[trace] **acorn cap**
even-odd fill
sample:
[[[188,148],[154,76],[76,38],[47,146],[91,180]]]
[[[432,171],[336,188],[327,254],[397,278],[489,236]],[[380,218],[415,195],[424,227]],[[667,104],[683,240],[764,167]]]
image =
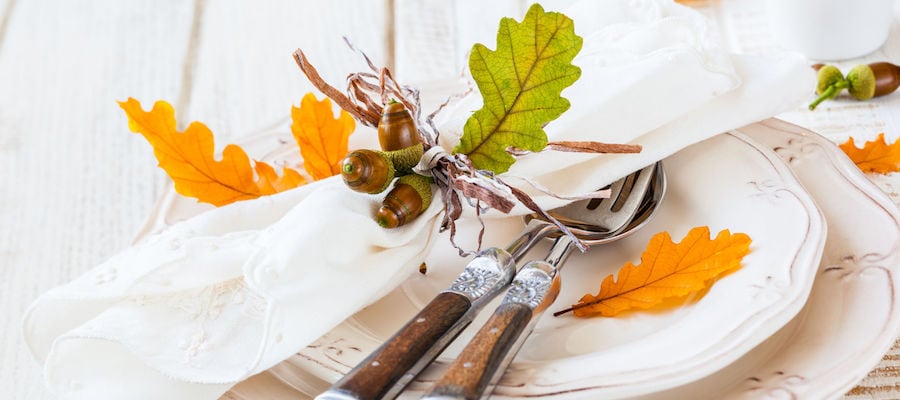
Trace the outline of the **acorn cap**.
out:
[[[817,76],[817,81],[816,94],[822,94],[828,89],[828,87],[844,80],[844,76],[838,68],[832,65],[825,65],[818,69]]]
[[[867,100],[872,98],[875,93],[875,76],[872,68],[864,64],[856,66],[848,72],[847,77],[849,84],[848,90],[851,95],[858,100]]]
[[[396,171],[396,175],[405,175],[411,173],[413,168],[419,163],[424,153],[424,146],[422,143],[418,143],[411,146],[398,150],[384,152],[386,156],[390,159],[394,166]]]
[[[849,82],[845,79],[840,71],[837,67],[830,65],[825,65],[820,68],[817,73],[817,85],[816,92],[819,96],[807,107],[813,111],[821,102],[836,97],[841,91],[849,86]]]

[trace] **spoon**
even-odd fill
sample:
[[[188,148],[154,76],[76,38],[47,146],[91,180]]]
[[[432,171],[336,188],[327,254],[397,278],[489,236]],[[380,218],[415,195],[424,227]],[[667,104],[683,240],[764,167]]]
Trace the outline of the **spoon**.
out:
[[[393,336],[363,360],[325,392],[317,396],[316,400],[390,399],[397,396],[409,382],[437,356],[473,320],[483,306],[499,294],[512,280],[518,263],[532,246],[547,235],[558,232],[558,228],[552,223],[536,218],[526,218],[527,224],[520,236],[504,249],[490,248],[483,251],[466,266],[464,270],[448,289],[441,292]],[[628,215],[623,209],[617,214],[617,218],[604,221],[588,219],[594,226],[599,224],[611,231],[621,231],[633,218],[638,206],[632,206]],[[611,193],[616,194],[625,188],[639,200],[644,196],[637,196],[637,190],[644,194],[649,176],[644,177],[643,189],[635,186],[637,172],[611,184]],[[561,218],[573,232],[580,232],[578,225],[567,220],[566,206],[550,211],[555,218]],[[587,204],[586,199],[572,204]]]
[[[574,239],[569,235],[559,235],[544,261],[532,261],[523,266],[514,279],[502,303],[423,399],[433,400],[462,399],[472,400],[489,397],[490,393],[544,311],[551,305],[558,295],[560,286],[560,271],[574,246]],[[660,204],[665,191],[666,179],[660,162],[631,175],[634,179],[633,187],[616,189],[614,184],[611,197],[600,202],[580,201],[552,211],[556,218],[564,222],[581,241],[589,246],[607,243],[626,237],[646,225]],[[617,221],[622,219],[626,220],[619,229],[609,229],[608,221]],[[616,182],[628,185],[628,180]]]

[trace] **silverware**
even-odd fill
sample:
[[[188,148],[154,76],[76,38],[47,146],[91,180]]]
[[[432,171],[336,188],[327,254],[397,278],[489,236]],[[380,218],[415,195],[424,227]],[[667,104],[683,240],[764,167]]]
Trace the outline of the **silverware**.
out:
[[[436,357],[475,317],[483,306],[499,294],[512,280],[516,272],[516,265],[536,242],[559,229],[554,224],[535,218],[530,218],[520,236],[505,249],[490,248],[482,252],[470,262],[449,288],[441,292],[395,334],[326,391],[317,396],[315,400],[390,399],[396,397],[410,381]],[[621,218],[602,222],[610,229],[622,229],[631,218]],[[612,190],[619,190],[623,187],[632,188],[632,175],[613,184]],[[560,217],[565,219],[567,206],[554,210]],[[575,224],[571,224],[574,230],[578,229]]]
[[[544,261],[530,261],[518,272],[501,304],[424,398],[429,400],[446,399],[464,399],[471,400],[489,397],[493,388],[533,328],[542,313],[557,297],[560,285],[560,271],[575,244],[574,240],[568,235],[559,235]],[[665,191],[665,175],[660,162],[614,183],[611,188],[611,198],[598,201],[580,201],[553,211],[554,216],[565,223],[585,244],[592,246],[611,242],[627,236],[646,224],[657,208]]]
[[[464,270],[446,290],[442,291],[390,338],[326,391],[317,396],[315,400],[348,400],[391,399],[396,397],[410,381],[436,357],[471,322],[481,309],[510,283],[516,273],[516,265],[535,243],[557,229],[553,224],[540,220],[533,220],[528,222],[522,233],[505,249],[493,247],[485,250],[467,264]]]

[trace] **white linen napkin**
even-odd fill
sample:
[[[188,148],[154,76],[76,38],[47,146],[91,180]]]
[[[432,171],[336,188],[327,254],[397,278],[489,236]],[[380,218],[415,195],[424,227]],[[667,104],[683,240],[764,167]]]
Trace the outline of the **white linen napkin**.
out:
[[[23,333],[33,354],[43,365],[48,386],[63,399],[191,399],[216,398],[235,382],[266,369],[297,352],[349,316],[393,289],[418,266],[432,247],[441,213],[439,200],[410,225],[392,231],[379,228],[372,218],[380,198],[353,193],[336,176],[285,193],[217,208],[173,226],[125,250],[74,281],[43,294],[26,313]],[[757,56],[726,54],[705,20],[694,11],[664,0],[582,1],[566,12],[575,19],[576,29],[584,38],[584,48],[575,62],[582,67],[582,78],[562,94],[572,102],[572,109],[546,127],[550,140],[592,140],[642,144],[645,151],[636,155],[597,155],[545,152],[524,156],[507,175],[531,178],[561,194],[583,193],[718,133],[760,120],[796,106],[814,88],[814,79],[804,59],[792,54]],[[480,107],[477,92],[456,104],[440,123],[444,147],[450,149],[469,113]],[[543,207],[552,208],[563,202],[523,186]],[[515,215],[527,212],[523,207],[515,208]],[[429,93],[434,98],[450,93]]]

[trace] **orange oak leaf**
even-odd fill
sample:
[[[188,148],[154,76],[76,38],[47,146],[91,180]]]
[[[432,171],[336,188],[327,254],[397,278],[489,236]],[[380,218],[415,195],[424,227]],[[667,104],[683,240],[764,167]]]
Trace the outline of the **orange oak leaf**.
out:
[[[646,309],[663,304],[670,304],[675,300],[706,289],[719,277],[740,267],[741,260],[748,253],[751,240],[745,233],[732,234],[727,230],[720,231],[714,240],[710,240],[709,227],[694,227],[680,243],[674,243],[667,231],[653,235],[641,257],[641,264],[636,266],[629,262],[618,271],[618,280],[612,274],[603,279],[598,295],[586,294],[571,308],[554,313],[555,316],[572,310],[577,317],[598,316],[610,317],[629,310]]]
[[[318,101],[313,93],[308,93],[302,98],[300,107],[292,107],[291,113],[292,121],[291,129],[294,137],[300,149],[306,171],[317,181],[340,173],[340,162],[348,154],[348,138],[355,128],[355,120],[345,111],[341,109],[338,118],[334,117],[330,99],[326,97],[322,101]]]
[[[847,141],[839,146],[849,157],[863,172],[886,173],[900,171],[900,140],[896,141],[892,144],[888,145],[885,140],[884,133],[880,133],[876,140],[872,141],[867,141],[862,148],[857,148],[852,136]]]
[[[286,168],[280,177],[273,167],[260,161],[251,162],[244,150],[235,144],[224,147],[220,160],[216,160],[213,134],[206,125],[194,121],[182,132],[177,131],[173,107],[165,101],[157,101],[149,112],[144,111],[137,100],[131,98],[118,104],[127,114],[130,130],[139,133],[152,145],[160,166],[174,182],[175,190],[182,195],[195,198],[199,201],[219,206],[242,200],[251,199],[287,190],[307,182],[297,171]]]

